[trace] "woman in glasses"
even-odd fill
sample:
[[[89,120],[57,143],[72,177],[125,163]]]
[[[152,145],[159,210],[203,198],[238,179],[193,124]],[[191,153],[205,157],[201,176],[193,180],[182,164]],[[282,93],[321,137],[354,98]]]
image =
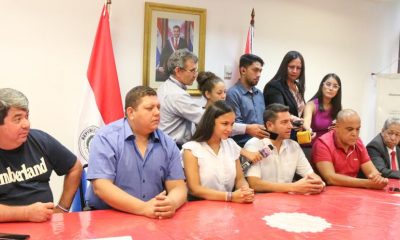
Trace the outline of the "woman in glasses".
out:
[[[342,92],[341,85],[341,80],[337,75],[333,73],[328,73],[322,80],[320,84],[317,92],[310,100],[306,105],[304,112],[304,127],[307,129],[311,128],[317,135],[313,138],[313,142],[319,137],[327,132],[334,127],[336,117],[338,113],[342,108],[341,99]]]

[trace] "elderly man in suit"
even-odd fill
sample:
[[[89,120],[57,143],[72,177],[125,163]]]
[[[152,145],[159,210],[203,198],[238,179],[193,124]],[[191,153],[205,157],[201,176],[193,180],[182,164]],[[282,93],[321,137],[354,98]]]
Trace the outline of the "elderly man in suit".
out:
[[[388,118],[385,122],[381,132],[370,142],[367,146],[368,153],[377,169],[381,172],[383,177],[400,179],[400,148],[398,144],[400,143],[400,118]]]

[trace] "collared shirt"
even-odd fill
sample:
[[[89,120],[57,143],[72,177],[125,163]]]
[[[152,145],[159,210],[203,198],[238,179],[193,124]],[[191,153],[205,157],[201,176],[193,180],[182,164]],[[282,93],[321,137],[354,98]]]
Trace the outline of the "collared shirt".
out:
[[[236,174],[236,162],[239,158],[241,149],[232,139],[229,138],[221,141],[218,153],[217,155],[206,142],[199,142],[191,141],[183,145],[181,149],[186,149],[190,150],[196,159],[197,157],[200,181],[202,186],[216,190],[230,192],[234,189]]]
[[[336,173],[346,175],[352,177],[357,177],[359,171],[362,164],[363,164],[371,160],[366,149],[361,140],[362,139],[358,139],[355,145],[350,147],[347,152],[336,144],[335,137],[336,132],[333,130],[323,135],[315,141],[312,150],[312,158],[314,163],[322,161],[327,161],[332,162]]]
[[[391,165],[392,161],[392,157],[391,152],[394,151],[395,153],[395,163],[397,167],[397,170],[399,170],[399,168],[397,158],[396,146],[392,149],[391,149],[386,146],[386,148],[388,152],[389,156],[391,170],[392,168],[392,163]]]
[[[181,144],[188,142],[191,138],[192,134],[192,127],[193,123],[198,124],[204,112],[203,108],[193,100],[191,96],[186,91],[186,86],[181,83],[172,77],[171,77],[158,87],[157,94],[161,104],[160,113],[160,123],[159,128],[171,137],[178,143]]]
[[[310,173],[313,173],[313,169],[304,154],[299,144],[291,139],[284,139],[279,151],[279,153],[275,147],[269,156],[254,164],[252,164],[245,176],[251,176],[258,177],[265,181],[280,183],[291,183],[296,172],[303,177]],[[266,138],[263,139],[253,138],[246,142],[245,149],[255,152],[267,147],[270,143],[272,146],[271,140]]]
[[[265,106],[263,94],[261,91],[254,87],[252,87],[250,91],[245,88],[240,82],[238,82],[228,90],[226,98],[227,103],[233,108],[236,116],[235,121],[236,123],[249,124],[264,124],[263,119],[263,114],[265,110]],[[234,140],[243,146],[246,141],[252,137],[245,134],[240,136],[235,136]]]
[[[205,110],[198,104],[194,100],[186,91],[187,87],[172,77],[171,75],[159,88],[157,91],[158,98],[161,104],[160,113],[160,123],[159,128],[171,137],[179,144],[183,144],[189,141],[192,136],[192,129],[194,129],[193,123],[198,124]],[[232,135],[244,134],[246,129],[246,124],[235,123],[233,127]]]
[[[104,127],[97,132],[91,143],[87,180],[102,179],[109,179],[118,187],[129,194],[141,200],[146,201],[154,197],[164,190],[165,181],[174,180],[185,179],[181,163],[181,156],[179,150],[173,140],[167,136],[160,130],[156,130],[151,134],[146,151],[143,158],[135,142],[135,136],[127,120],[125,118],[114,122]],[[88,190],[89,205],[97,209],[105,209],[110,207],[95,195],[92,186]]]

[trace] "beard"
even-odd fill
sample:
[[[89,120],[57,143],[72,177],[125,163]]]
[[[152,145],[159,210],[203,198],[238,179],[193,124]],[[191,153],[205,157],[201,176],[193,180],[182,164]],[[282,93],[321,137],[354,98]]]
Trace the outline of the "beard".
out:
[[[254,80],[248,79],[246,79],[246,84],[247,82],[248,86],[253,87],[257,85],[259,81],[259,79]]]

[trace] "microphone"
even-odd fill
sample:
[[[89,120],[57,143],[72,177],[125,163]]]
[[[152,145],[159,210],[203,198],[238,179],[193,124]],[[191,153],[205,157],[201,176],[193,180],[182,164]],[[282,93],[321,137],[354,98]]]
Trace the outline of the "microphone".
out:
[[[272,152],[273,148],[274,148],[272,144],[268,144],[267,147],[262,148],[259,152],[263,157],[263,158],[267,158]],[[247,172],[247,170],[251,167],[252,161],[249,160],[244,157],[241,157],[240,162],[241,160],[241,164],[243,171],[243,172]]]

